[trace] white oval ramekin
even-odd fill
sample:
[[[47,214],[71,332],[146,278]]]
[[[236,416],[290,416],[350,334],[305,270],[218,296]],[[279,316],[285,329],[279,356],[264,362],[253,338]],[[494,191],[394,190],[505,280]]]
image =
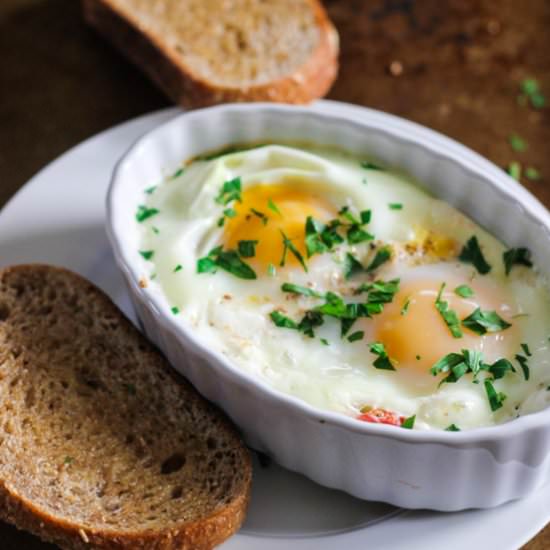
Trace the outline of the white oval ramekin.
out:
[[[448,511],[474,507],[490,507],[527,495],[550,480],[550,410],[544,410],[498,426],[461,432],[399,430],[393,427],[359,422],[343,415],[317,409],[298,399],[282,393],[247,374],[196,336],[191,328],[171,313],[169,304],[155,284],[143,289],[139,284],[141,269],[138,231],[134,231],[136,206],[143,201],[143,191],[190,157],[236,143],[278,141],[295,141],[337,146],[351,153],[376,157],[381,163],[407,172],[433,193],[472,217],[509,246],[529,246],[540,269],[550,271],[550,215],[536,199],[501,170],[463,146],[428,129],[384,113],[324,102],[311,108],[263,104],[226,105],[183,114],[145,135],[125,154],[115,169],[107,200],[107,228],[117,262],[125,277],[134,303],[148,337],[163,351],[175,368],[187,377],[205,397],[221,406],[243,432],[249,445],[270,455],[281,465],[299,472],[324,485],[343,490],[358,497],[410,508],[425,508]]]

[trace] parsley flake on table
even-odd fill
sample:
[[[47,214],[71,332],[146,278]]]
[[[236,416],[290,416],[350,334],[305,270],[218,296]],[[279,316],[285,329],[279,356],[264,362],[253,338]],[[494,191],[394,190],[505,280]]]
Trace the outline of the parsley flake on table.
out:
[[[517,134],[513,134],[509,136],[508,140],[511,147],[515,152],[522,152],[526,150],[527,148],[527,144],[525,140],[518,135]]]
[[[474,234],[467,242],[459,255],[459,260],[463,262],[472,264],[480,274],[485,275],[491,271],[491,266],[487,263],[479,245],[479,243],[476,236]]]
[[[521,179],[522,169],[522,167],[520,163],[516,161],[511,161],[508,165],[506,169],[506,172],[514,179],[518,181]]]
[[[528,180],[533,181],[538,181],[541,179],[541,175],[539,171],[535,168],[531,166],[528,166],[525,170],[525,176]]]

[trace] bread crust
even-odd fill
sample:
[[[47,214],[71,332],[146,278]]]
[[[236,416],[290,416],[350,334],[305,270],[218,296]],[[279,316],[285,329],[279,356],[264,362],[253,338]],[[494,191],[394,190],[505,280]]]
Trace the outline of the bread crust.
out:
[[[214,84],[202,79],[183,63],[180,57],[168,47],[156,36],[140,26],[139,20],[130,14],[121,13],[110,0],[82,0],[84,19],[147,74],[172,100],[186,108],[201,107],[220,103],[231,102],[263,101],[302,104],[308,103],[323,96],[328,92],[336,77],[338,68],[339,41],[337,32],[318,0],[309,0],[319,32],[319,41],[315,50],[305,63],[292,74],[267,83],[245,87],[231,87]]]
[[[219,544],[237,531],[244,520],[250,497],[252,470],[250,455],[235,429],[215,406],[203,400],[193,387],[165,361],[160,354],[136,329],[106,294],[82,277],[64,268],[38,264],[26,264],[0,269],[0,283],[6,278],[17,277],[21,275],[44,279],[53,274],[67,278],[84,294],[93,295],[94,300],[127,331],[140,340],[140,351],[156,355],[162,368],[178,385],[183,385],[188,393],[192,392],[197,400],[207,407],[209,414],[216,418],[225,434],[239,452],[244,475],[242,491],[231,501],[214,513],[198,520],[185,522],[180,525],[162,530],[145,530],[138,533],[114,529],[90,528],[62,517],[55,516],[40,508],[23,496],[5,479],[0,478],[0,518],[47,541],[52,542],[67,550],[77,550],[94,548],[124,550],[128,549],[175,550],[208,550]]]

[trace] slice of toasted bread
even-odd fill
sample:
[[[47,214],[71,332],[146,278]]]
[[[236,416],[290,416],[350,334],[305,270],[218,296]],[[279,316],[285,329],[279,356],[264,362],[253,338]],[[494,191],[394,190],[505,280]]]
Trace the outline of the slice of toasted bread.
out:
[[[83,0],[84,18],[148,74],[175,102],[189,108],[224,102],[245,101],[271,101],[293,103],[306,103],[323,96],[333,83],[337,72],[338,35],[318,0]]]
[[[64,269],[38,265],[25,265],[0,270],[0,518],[66,549],[210,549],[235,532],[242,522],[249,497],[251,474],[250,455],[227,420],[168,365],[103,293],[81,277]]]

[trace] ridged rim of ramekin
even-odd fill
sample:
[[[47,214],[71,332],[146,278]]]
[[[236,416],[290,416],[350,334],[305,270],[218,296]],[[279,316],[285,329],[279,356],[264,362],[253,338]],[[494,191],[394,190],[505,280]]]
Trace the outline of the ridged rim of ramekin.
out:
[[[320,118],[332,124],[349,125],[381,133],[392,138],[424,149],[431,155],[459,165],[463,170],[517,207],[520,215],[526,216],[541,229],[550,243],[550,215],[542,204],[522,186],[489,161],[458,142],[430,129],[396,116],[370,109],[331,102],[319,102],[318,106],[327,108],[302,107],[264,103],[242,104],[227,104],[183,113],[164,123],[137,139],[116,164],[108,191],[106,202],[107,215],[106,220],[107,232],[117,264],[123,272],[135,295],[144,303],[160,325],[178,338],[192,352],[203,358],[218,371],[222,371],[240,386],[251,387],[262,394],[264,398],[296,409],[314,421],[321,421],[360,434],[370,434],[410,443],[428,443],[459,447],[466,447],[476,443],[497,442],[540,429],[550,429],[550,407],[501,424],[452,433],[442,430],[400,430],[380,424],[363,423],[340,413],[319,409],[298,398],[275,389],[266,382],[243,371],[220,353],[207,348],[189,326],[174,318],[167,305],[162,303],[148,288],[141,287],[139,270],[132,259],[135,251],[125,250],[115,230],[115,217],[118,209],[126,206],[116,204],[116,196],[126,165],[132,162],[133,153],[160,135],[192,119],[227,112],[241,112],[251,116],[255,113],[269,111],[284,116],[302,116]],[[344,113],[349,108],[361,111],[361,120],[352,119]],[[327,111],[335,109],[335,115]]]

